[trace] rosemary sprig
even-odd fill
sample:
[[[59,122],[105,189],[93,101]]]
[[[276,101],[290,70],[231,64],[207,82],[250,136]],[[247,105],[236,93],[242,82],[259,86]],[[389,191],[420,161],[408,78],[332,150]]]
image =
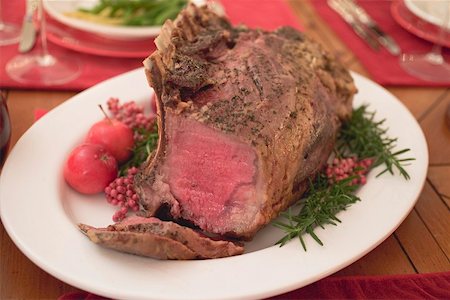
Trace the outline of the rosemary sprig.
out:
[[[341,222],[336,216],[337,213],[345,209],[352,204],[360,200],[354,193],[358,186],[349,184],[356,177],[349,177],[346,179],[330,185],[325,175],[319,174],[314,182],[310,182],[310,188],[306,197],[302,200],[303,206],[300,211],[295,215],[291,209],[281,214],[288,222],[275,222],[273,225],[285,231],[286,235],[276,243],[282,246],[292,239],[298,237],[303,248],[306,252],[306,246],[303,237],[304,232],[311,235],[316,242],[323,245],[318,236],[314,233],[314,229],[318,226],[322,228],[327,224],[336,225]]]
[[[133,152],[131,159],[126,162],[120,166],[119,172],[119,176],[123,176],[127,174],[127,170],[132,167],[137,167],[141,165],[149,156],[153,152],[157,145],[158,141],[158,129],[155,121],[155,125],[150,130],[138,129],[137,128],[138,132],[142,137],[141,141],[136,143]]]
[[[406,179],[410,178],[408,173],[404,168],[408,162],[414,160],[414,158],[401,158],[401,156],[411,149],[404,149],[394,152],[392,151],[396,146],[397,138],[391,138],[387,136],[387,128],[383,127],[386,119],[379,121],[375,121],[375,112],[368,111],[368,105],[363,105],[354,110],[351,119],[343,125],[337,140],[337,154],[341,156],[356,155],[359,159],[370,158],[374,158],[372,169],[380,165],[386,166],[381,172],[377,174],[377,177],[387,172],[394,174],[394,169],[397,169],[402,177]]]
[[[290,208],[280,216],[286,220],[274,222],[274,225],[285,232],[285,236],[276,243],[282,246],[297,236],[305,252],[306,247],[303,237],[305,233],[311,235],[314,240],[321,245],[324,245],[314,231],[317,226],[323,227],[327,224],[337,225],[340,221],[335,215],[360,199],[354,192],[361,186],[357,184],[351,184],[355,176],[330,184],[325,174],[319,174],[314,182],[310,182],[309,191],[299,203],[303,205],[298,213],[294,213]],[[368,106],[364,105],[354,110],[351,119],[343,125],[336,144],[335,155],[340,158],[355,156],[360,160],[371,158],[374,162],[370,168],[385,164],[385,169],[379,173],[377,177],[387,172],[393,174],[396,168],[407,181],[410,177],[404,167],[408,161],[414,160],[414,158],[399,158],[411,149],[404,149],[392,153],[398,139],[387,137],[387,129],[383,127],[385,120],[375,121],[375,113],[367,110]]]

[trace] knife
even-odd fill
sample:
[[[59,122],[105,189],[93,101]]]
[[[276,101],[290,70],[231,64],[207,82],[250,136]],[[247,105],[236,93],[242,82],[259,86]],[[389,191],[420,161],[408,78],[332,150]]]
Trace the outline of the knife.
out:
[[[344,5],[358,18],[361,23],[365,25],[378,40],[382,46],[384,46],[391,54],[396,56],[400,54],[401,50],[400,48],[393,38],[384,32],[374,20],[370,17],[366,11],[353,0],[342,0]]]
[[[377,40],[372,37],[361,22],[357,20],[353,14],[343,5],[341,1],[337,0],[328,0],[328,5],[342,17],[346,23],[350,25],[355,33],[367,43],[370,47],[376,51],[380,50],[379,49],[379,44]]]
[[[23,21],[21,35],[19,44],[18,48],[20,53],[24,53],[30,51],[33,47],[35,43],[36,37],[36,29],[33,22],[33,16],[35,11],[37,7],[37,4],[35,0],[26,0],[26,12]]]

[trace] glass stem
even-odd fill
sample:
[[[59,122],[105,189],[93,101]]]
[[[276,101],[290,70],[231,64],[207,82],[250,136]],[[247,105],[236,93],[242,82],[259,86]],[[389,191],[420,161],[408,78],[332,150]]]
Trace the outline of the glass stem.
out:
[[[444,61],[444,59],[442,55],[442,46],[438,45],[439,44],[434,44],[432,50],[426,56],[427,61],[432,64],[438,65],[442,64]]]
[[[40,30],[41,50],[41,54],[38,60],[38,62],[42,67],[50,66],[54,65],[55,61],[55,58],[50,54],[48,50],[47,37],[47,32],[45,14],[43,8],[43,0],[37,0],[39,1],[38,6],[38,15],[40,26]]]

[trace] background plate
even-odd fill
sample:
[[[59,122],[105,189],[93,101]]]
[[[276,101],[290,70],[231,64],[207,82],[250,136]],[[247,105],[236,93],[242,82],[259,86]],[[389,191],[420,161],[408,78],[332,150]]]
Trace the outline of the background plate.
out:
[[[94,0],[66,0],[62,1],[48,0],[44,0],[43,2],[45,10],[51,17],[65,25],[71,27],[91,33],[96,34],[110,38],[125,40],[142,39],[158,36],[161,26],[133,26],[116,26],[100,24],[66,16],[65,13],[75,11],[79,8],[84,7],[91,7],[98,1]]]
[[[160,32],[161,26],[115,26],[91,22],[67,16],[65,13],[75,11],[79,8],[84,7],[91,7],[98,3],[98,0],[64,0],[60,1],[50,0],[44,0],[43,2],[45,10],[50,16],[59,22],[67,26],[90,33],[99,35],[104,37],[122,40],[133,40],[146,39],[157,36]],[[192,1],[198,5],[204,4],[206,0],[194,0]]]
[[[134,40],[126,40],[128,41],[114,39],[94,34],[67,26],[57,21],[50,17],[51,18],[47,18],[48,28],[47,36],[49,41],[59,46],[79,52],[96,55],[110,57],[139,58],[145,58],[156,49],[154,42],[154,38],[149,38]]]
[[[442,26],[450,30],[450,0],[404,0],[406,7],[413,13],[419,17],[437,26]]]
[[[411,33],[425,40],[450,48],[450,39],[442,39],[440,36],[440,28],[420,18],[416,15],[411,12],[405,5],[404,0],[398,1],[393,1],[391,5],[391,13],[394,19],[398,24]]]
[[[79,222],[100,226],[110,225],[113,207],[109,206],[102,195],[86,197],[76,193],[66,186],[62,177],[63,163],[71,149],[82,140],[91,125],[103,117],[96,104],[105,104],[108,98],[113,96],[125,101],[132,99],[149,105],[152,92],[147,84],[143,69],[141,68],[108,80],[77,95],[46,114],[23,135],[12,150],[4,166],[0,180],[0,213],[4,227],[14,242],[24,254],[45,271],[67,283],[93,293],[113,298],[134,299],[237,299],[264,298],[299,288],[344,268],[370,251],[390,235],[401,223],[413,207],[424,183],[428,162],[428,154],[425,138],[417,122],[407,109],[391,94],[380,86],[361,76],[353,73],[359,92],[354,100],[355,107],[368,102],[372,110],[376,110],[378,118],[386,118],[390,136],[398,137],[398,148],[412,148],[408,155],[417,158],[407,169],[412,178],[408,182],[399,176],[386,175],[375,179],[376,169],[368,177],[368,182],[357,194],[363,199],[338,215],[341,224],[316,230],[325,246],[319,246],[309,237],[305,237],[308,252],[304,252],[297,239],[282,247],[272,246],[281,235],[279,230],[270,225],[258,233],[253,242],[247,244],[247,253],[239,256],[204,261],[162,261],[125,254],[99,247],[88,240],[75,226]]]

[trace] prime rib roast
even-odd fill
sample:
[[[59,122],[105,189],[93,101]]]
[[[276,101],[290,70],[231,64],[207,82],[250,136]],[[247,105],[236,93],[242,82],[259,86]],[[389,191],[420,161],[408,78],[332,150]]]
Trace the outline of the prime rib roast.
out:
[[[149,219],[141,218],[133,219],[133,226],[114,225],[108,229],[83,228],[92,240],[105,246],[127,252],[159,258],[179,259],[220,257],[243,253],[240,243],[216,240],[217,237],[243,241],[250,240],[264,226],[300,198],[307,188],[309,180],[324,166],[333,148],[341,123],[351,116],[353,95],[357,92],[349,72],[318,44],[291,27],[282,27],[272,32],[240,26],[234,28],[226,18],[218,15],[206,6],[200,7],[190,4],[172,21],[166,21],[156,42],[157,50],[144,61],[146,75],[157,96],[159,139],[157,148],[135,179],[135,187],[140,197],[141,215]],[[155,219],[160,214],[182,224],[189,224],[195,229],[188,229],[174,223]],[[187,239],[191,239],[190,243],[219,248],[212,254],[201,247],[190,248]],[[148,230],[149,224],[159,224],[158,230]],[[209,234],[195,235],[196,230]],[[154,246],[144,245],[155,242]]]

